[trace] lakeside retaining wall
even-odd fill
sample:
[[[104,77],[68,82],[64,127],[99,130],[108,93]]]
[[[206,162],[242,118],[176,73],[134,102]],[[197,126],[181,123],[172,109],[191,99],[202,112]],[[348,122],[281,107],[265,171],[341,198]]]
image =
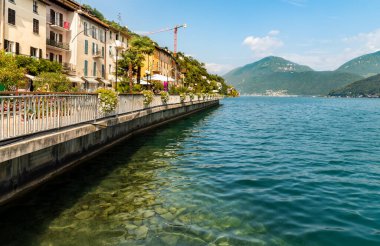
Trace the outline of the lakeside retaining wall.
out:
[[[16,197],[76,165],[100,153],[118,143],[123,141],[131,136],[166,123],[186,116],[207,108],[219,105],[219,99],[214,100],[182,103],[150,108],[139,111],[104,119],[92,124],[88,123],[36,135],[0,147],[0,204],[4,203]]]

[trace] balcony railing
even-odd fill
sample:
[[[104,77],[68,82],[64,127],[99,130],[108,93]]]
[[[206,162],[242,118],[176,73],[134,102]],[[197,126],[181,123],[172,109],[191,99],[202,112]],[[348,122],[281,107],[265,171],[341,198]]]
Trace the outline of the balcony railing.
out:
[[[73,64],[67,63],[63,63],[63,73],[67,74],[68,75],[76,75],[76,68]]]
[[[93,58],[103,58],[103,55],[101,51],[94,51],[93,54]]]
[[[70,22],[62,20],[57,20],[54,18],[52,18],[49,14],[47,17],[47,22],[52,26],[50,27],[55,27],[60,29],[63,30],[63,29],[68,31],[69,29],[70,31]]]
[[[61,49],[68,50],[69,50],[69,45],[68,43],[58,42],[55,40],[51,39],[47,39],[47,45],[56,47]]]

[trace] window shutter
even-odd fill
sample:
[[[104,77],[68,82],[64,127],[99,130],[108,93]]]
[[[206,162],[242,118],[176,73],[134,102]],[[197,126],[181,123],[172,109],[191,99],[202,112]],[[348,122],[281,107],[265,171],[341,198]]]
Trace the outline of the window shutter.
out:
[[[20,53],[20,46],[18,42],[16,42],[16,55],[19,55]]]
[[[84,62],[84,76],[87,76],[88,74],[88,62],[86,59]]]
[[[85,40],[85,48],[84,53],[87,54],[88,54],[88,40]]]
[[[50,9],[50,21],[54,26],[55,22],[55,11],[52,9]]]
[[[60,21],[59,26],[63,27],[63,14],[61,13],[59,13],[59,18],[60,16],[59,21]]]
[[[42,59],[43,57],[43,53],[42,49],[39,49],[39,58]]]
[[[9,41],[8,40],[4,40],[4,50],[10,52],[8,51],[9,45]]]

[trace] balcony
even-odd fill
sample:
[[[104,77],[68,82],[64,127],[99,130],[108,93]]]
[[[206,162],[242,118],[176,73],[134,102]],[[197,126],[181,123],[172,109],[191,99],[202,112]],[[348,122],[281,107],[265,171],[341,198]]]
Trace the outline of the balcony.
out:
[[[95,59],[104,58],[102,52],[100,51],[97,51],[93,52],[93,57],[94,59],[97,58]]]
[[[61,51],[70,51],[70,48],[68,43],[58,42],[55,40],[51,39],[47,39],[46,44],[52,48],[53,49]]]
[[[61,20],[57,20],[48,16],[47,17],[47,22],[50,26],[52,29],[60,31],[70,31],[70,22]]]
[[[63,73],[71,76],[76,76],[76,68],[73,64],[67,63],[63,63]]]

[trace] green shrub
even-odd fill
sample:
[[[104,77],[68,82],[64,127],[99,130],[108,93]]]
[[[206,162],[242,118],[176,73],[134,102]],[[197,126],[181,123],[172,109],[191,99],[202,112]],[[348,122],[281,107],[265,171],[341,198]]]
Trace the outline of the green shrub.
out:
[[[44,59],[37,59],[32,57],[22,56],[20,55],[15,57],[16,61],[18,67],[26,69],[26,73],[36,76],[44,72],[61,73],[62,71],[62,67],[58,62],[46,60]]]
[[[191,102],[193,100],[195,96],[194,93],[191,92],[187,94],[189,95]]]
[[[160,91],[164,90],[164,85],[161,83],[163,82],[155,81],[150,82],[152,83],[153,90],[156,91]]]
[[[142,90],[142,86],[139,84],[134,84],[133,87],[132,91],[135,92],[141,92]]]
[[[64,74],[51,72],[44,72],[37,76],[33,83],[35,88],[36,88],[36,91],[55,92],[68,92],[72,91],[72,84]]]
[[[165,91],[163,91],[160,93],[162,102],[165,104],[169,101],[169,93]]]
[[[186,94],[184,93],[180,93],[180,100],[182,104],[186,99]]]
[[[169,94],[172,95],[178,95],[179,93],[177,87],[173,86],[170,86],[169,89]]]
[[[98,93],[99,105],[99,110],[104,113],[109,113],[115,110],[117,106],[118,102],[118,97],[117,93],[110,89],[102,88],[100,88],[96,90],[96,93]]]
[[[188,92],[188,88],[183,86],[179,86],[178,88],[177,86],[177,91],[180,93],[187,93]]]
[[[18,84],[24,79],[24,75],[25,71],[23,68],[18,67],[15,57],[13,55],[7,54],[3,51],[0,51],[0,83],[5,89],[6,90],[14,90],[16,89]]]
[[[144,90],[143,92],[142,90],[143,97],[144,95],[144,100],[143,102],[145,106],[151,105],[149,104],[153,101],[154,93],[150,90]]]
[[[122,77],[120,82],[117,82],[117,86],[116,91],[120,93],[126,93],[130,92],[129,80],[130,79],[126,77]]]

